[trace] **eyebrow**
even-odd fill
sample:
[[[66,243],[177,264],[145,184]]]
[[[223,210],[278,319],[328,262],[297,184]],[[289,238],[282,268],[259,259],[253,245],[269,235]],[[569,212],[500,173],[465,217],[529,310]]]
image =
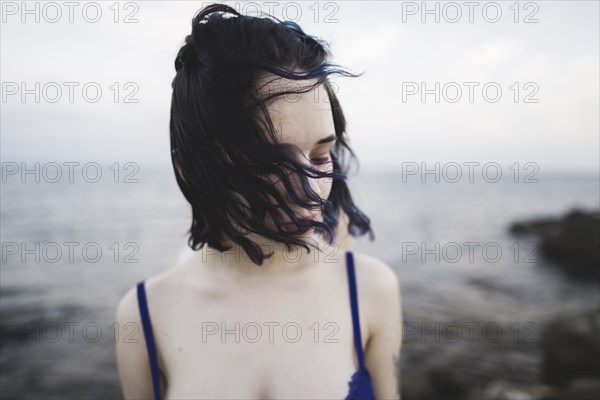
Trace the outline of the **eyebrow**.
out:
[[[315,147],[322,144],[336,140],[336,136],[335,134],[331,134],[331,135],[326,137],[319,140],[315,143]]]

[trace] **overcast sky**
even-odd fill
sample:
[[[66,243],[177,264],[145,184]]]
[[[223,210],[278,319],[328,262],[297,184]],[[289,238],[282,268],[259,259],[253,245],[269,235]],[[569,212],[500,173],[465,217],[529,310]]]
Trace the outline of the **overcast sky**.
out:
[[[293,2],[284,9],[285,2],[254,2],[267,12],[271,3],[275,17],[296,21],[308,33],[329,41],[336,62],[355,72],[366,71],[362,78],[338,78],[339,97],[347,118],[350,141],[364,170],[400,167],[402,162],[497,162],[503,164],[535,162],[542,171],[599,171],[599,2],[595,1],[560,1],[512,2],[480,2],[472,11],[463,3],[427,2],[430,11],[437,6],[440,13],[424,14],[420,1]],[[1,55],[2,102],[1,119],[1,161],[132,161],[148,165],[165,166],[170,164],[168,123],[174,58],[186,34],[191,31],[191,18],[206,2],[139,1],[119,4],[117,16],[113,2],[79,3],[70,11],[62,2],[55,3],[59,8],[34,2],[26,3],[31,13],[25,13],[20,2],[2,2]],[[226,2],[242,11],[254,12],[239,2]],[[97,86],[103,91],[98,101],[92,103]],[[421,88],[431,91],[422,102]],[[36,103],[36,81],[39,85],[40,102]],[[439,85],[439,102],[435,102],[436,81]],[[22,101],[22,88],[32,90]],[[69,102],[69,86],[73,87],[73,102]],[[58,86],[63,93],[54,103]],[[87,84],[87,101],[81,89]],[[472,90],[473,102],[469,101],[469,86]],[[125,103],[127,96],[138,103]],[[463,95],[456,99],[458,87]]]

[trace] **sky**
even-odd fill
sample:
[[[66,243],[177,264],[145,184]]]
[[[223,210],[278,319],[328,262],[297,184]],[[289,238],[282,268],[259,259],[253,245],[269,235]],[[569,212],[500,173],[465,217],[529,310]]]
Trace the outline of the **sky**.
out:
[[[255,15],[258,9],[298,23],[306,32],[329,42],[335,62],[354,72],[365,72],[360,78],[335,78],[339,98],[348,122],[347,133],[362,170],[398,170],[410,163],[422,164],[480,162],[507,165],[533,163],[543,172],[598,173],[600,159],[599,1],[477,2],[471,10],[464,2],[344,1],[332,2],[265,2],[225,2],[243,13]],[[3,162],[94,161],[102,163],[136,162],[143,166],[163,168],[170,165],[168,124],[175,55],[190,31],[193,14],[209,2],[177,1],[75,2],[72,9],[63,2],[43,3],[2,2],[0,70],[2,85],[0,154]]]

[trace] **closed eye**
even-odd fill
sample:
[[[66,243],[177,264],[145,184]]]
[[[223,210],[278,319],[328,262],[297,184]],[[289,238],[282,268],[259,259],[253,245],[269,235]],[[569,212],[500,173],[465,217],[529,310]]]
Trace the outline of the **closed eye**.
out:
[[[323,157],[325,158],[321,158],[311,159],[311,160],[314,164],[321,165],[328,163],[331,159],[328,157]]]

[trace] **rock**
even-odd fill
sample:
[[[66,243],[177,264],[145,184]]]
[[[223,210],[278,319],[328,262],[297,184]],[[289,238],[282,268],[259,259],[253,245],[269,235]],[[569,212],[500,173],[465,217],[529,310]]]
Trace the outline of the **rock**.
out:
[[[561,389],[556,392],[555,399],[558,400],[570,400],[574,399],[583,400],[596,400],[600,399],[600,380],[596,377],[591,377],[587,378],[579,378],[575,379]]]
[[[518,388],[502,380],[492,382],[481,391],[481,393],[474,398],[485,400],[535,400],[534,396],[525,390]]]
[[[600,331],[600,310],[595,309],[571,315],[559,316],[545,325],[542,334],[542,344],[543,356],[541,372],[542,372],[542,381],[556,385],[562,385],[574,378],[588,376],[598,378],[600,371],[600,347],[599,343]]]
[[[548,231],[557,231],[560,221],[557,219],[539,219],[537,220],[533,220],[520,222],[516,222],[512,223],[509,229],[510,232],[516,234],[541,234]]]
[[[577,209],[569,211],[562,219],[544,219],[513,223],[509,229],[512,234],[533,234],[539,236],[541,240],[540,247],[541,254],[547,258],[558,263],[571,275],[579,278],[596,279],[600,278],[600,211],[593,211],[589,212]]]
[[[401,398],[405,400],[438,399],[442,400],[457,399],[464,399],[466,395],[466,385],[456,369],[451,366],[434,365],[420,372],[412,372],[404,373],[401,379],[402,394]]]

